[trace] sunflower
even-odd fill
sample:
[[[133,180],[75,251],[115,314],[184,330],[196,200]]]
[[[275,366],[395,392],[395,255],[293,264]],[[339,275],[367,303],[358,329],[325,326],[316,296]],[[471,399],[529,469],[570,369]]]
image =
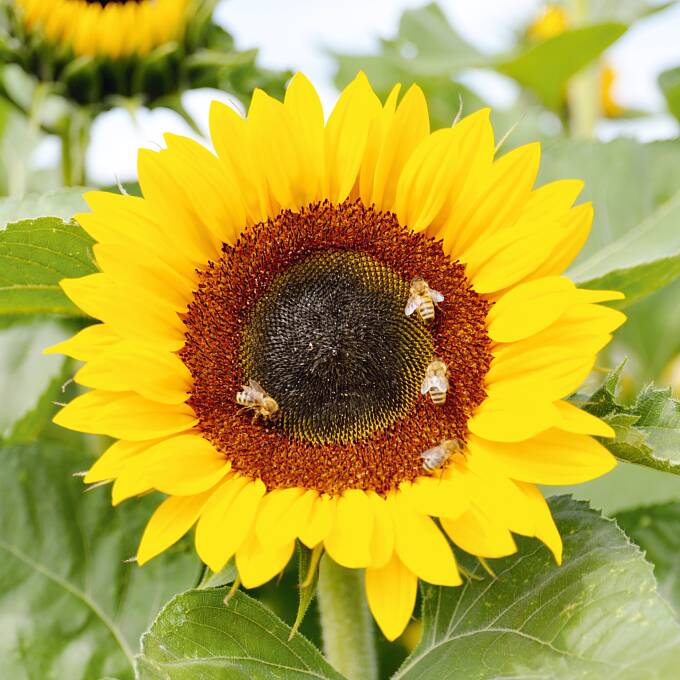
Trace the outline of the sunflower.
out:
[[[190,0],[49,0],[14,0],[18,12],[28,32],[41,32],[47,41],[63,47],[68,46],[76,56],[104,55],[114,59],[135,55],[146,55],[155,47],[180,38],[185,28],[185,17]]]
[[[517,550],[513,534],[537,537],[561,560],[561,539],[537,484],[575,484],[605,473],[616,464],[611,454],[590,435],[613,436],[609,426],[564,400],[589,374],[596,355],[625,316],[597,303],[622,297],[616,292],[577,289],[562,273],[585,242],[592,220],[591,204],[573,205],[583,183],[566,179],[534,189],[540,146],[530,143],[496,159],[488,109],[469,115],[450,128],[431,132],[423,93],[414,85],[400,99],[397,85],[382,105],[361,73],[341,94],[326,124],[318,96],[304,75],[294,76],[282,103],[257,90],[246,119],[219,102],[211,108],[211,135],[216,154],[186,138],[168,134],[164,151],[140,150],[139,176],[144,198],[98,192],[85,195],[92,212],[77,217],[96,242],[94,251],[101,273],[61,282],[68,297],[99,322],[51,349],[86,362],[74,378],[90,390],[58,412],[54,422],[77,431],[104,434],[118,439],[87,472],[86,483],[113,481],[113,504],[153,490],[168,494],[147,523],[136,557],[142,565],[175,543],[194,526],[197,555],[215,572],[233,558],[243,585],[249,589],[267,582],[287,565],[297,540],[345,567],[365,570],[366,595],[373,615],[389,640],[400,635],[413,613],[418,580],[452,587],[462,583],[454,552],[458,548],[482,558],[499,558]]]

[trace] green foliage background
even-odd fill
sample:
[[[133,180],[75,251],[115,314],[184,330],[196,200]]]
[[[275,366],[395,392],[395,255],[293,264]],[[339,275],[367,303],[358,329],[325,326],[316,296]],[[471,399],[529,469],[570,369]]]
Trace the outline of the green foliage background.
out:
[[[389,645],[373,627],[364,632],[370,650],[348,650],[348,655],[368,654],[349,677],[333,652],[322,655],[323,637],[315,591],[317,576],[302,588],[314,556],[301,548],[279,581],[247,593],[235,589],[233,564],[217,575],[204,572],[186,540],[143,569],[124,561],[133,556],[142,527],[157,499],[152,496],[111,509],[107,489],[84,490],[76,474],[88,468],[107,442],[61,430],[50,423],[56,403],[70,400],[75,362],[40,352],[90,322],[62,293],[58,281],[96,271],[89,238],[71,217],[85,208],[82,187],[59,188],[77,178],[73,164],[34,172],[27,160],[38,142],[56,132],[68,151],[73,121],[88,122],[114,104],[168,106],[187,117],[180,98],[184,89],[210,83],[247,102],[256,84],[279,96],[288,74],[261,69],[255,51],[237,52],[230,34],[209,22],[209,11],[196,37],[211,36],[193,54],[179,90],[146,100],[143,91],[70,98],[71,82],[51,83],[38,115],[30,107],[42,85],[22,52],[7,56],[13,45],[7,22],[1,25],[0,104],[0,293],[0,653],[0,678],[75,680],[173,680],[239,678],[322,678],[477,679],[533,677],[595,680],[606,677],[669,680],[675,677],[680,649],[680,405],[674,397],[680,365],[680,140],[644,144],[628,138],[602,144],[593,135],[602,115],[598,73],[605,51],[647,12],[664,10],[637,0],[565,4],[571,22],[565,33],[537,41],[522,33],[509,53],[487,56],[463,39],[435,3],[403,13],[397,32],[370,54],[333,54],[338,88],[363,69],[382,98],[395,82],[420,84],[429,100],[433,127],[451,125],[461,105],[466,114],[486,104],[464,84],[468,69],[484,69],[512,79],[522,87],[514,107],[492,112],[502,152],[532,139],[542,140],[541,182],[580,176],[587,184],[581,199],[594,201],[596,218],[591,237],[569,273],[581,286],[624,290],[628,321],[599,359],[598,369],[572,402],[611,423],[618,437],[607,445],[623,463],[610,475],[572,490],[582,501],[545,490],[565,541],[565,564],[559,568],[538,541],[519,539],[517,555],[492,562],[493,577],[468,555],[457,555],[472,576],[462,588],[422,587],[418,615],[401,640]],[[669,112],[680,119],[680,65],[658,78]],[[77,77],[94,78],[90,64]]]

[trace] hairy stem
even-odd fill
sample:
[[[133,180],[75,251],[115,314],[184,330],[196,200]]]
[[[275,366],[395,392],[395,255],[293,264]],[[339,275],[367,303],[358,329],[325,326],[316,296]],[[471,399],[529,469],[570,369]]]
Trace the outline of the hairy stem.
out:
[[[363,571],[343,568],[331,560],[327,555],[321,560],[317,595],[320,613],[325,655],[329,662],[349,680],[375,680],[379,677],[375,644],[374,625],[367,605],[363,587]]]

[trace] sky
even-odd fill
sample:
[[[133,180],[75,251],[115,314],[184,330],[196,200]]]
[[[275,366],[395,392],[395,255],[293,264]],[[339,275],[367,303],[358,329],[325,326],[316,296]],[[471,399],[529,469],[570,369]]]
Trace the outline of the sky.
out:
[[[225,0],[216,11],[216,20],[233,34],[239,49],[259,47],[261,65],[273,68],[289,68],[305,72],[319,90],[326,111],[330,110],[337,94],[332,84],[333,61],[327,54],[328,49],[360,53],[376,51],[379,37],[394,35],[401,14],[405,9],[421,6],[425,3],[408,0],[252,0]],[[662,112],[665,104],[656,84],[657,73],[680,64],[680,6],[678,5],[640,21],[609,50],[607,58],[619,75],[614,90],[614,97],[625,107]],[[136,177],[136,156],[138,147],[158,148],[166,131],[190,135],[188,127],[175,113],[166,110],[140,111],[134,122],[124,110],[115,110],[98,117],[88,155],[88,174],[95,183],[106,185]],[[536,15],[542,4],[539,0],[440,0],[440,5],[463,37],[487,53],[501,52],[512,45],[514,35]],[[647,140],[675,136],[678,132],[676,121],[666,114],[660,113],[643,122],[603,123],[596,132],[604,141],[623,133]],[[493,106],[510,106],[515,95],[514,84],[499,76],[477,73],[470,75],[470,84],[479,89]],[[210,100],[217,98],[227,101],[225,94],[205,89],[185,95],[185,105],[205,130]],[[46,162],[59,151],[53,142],[40,150]]]

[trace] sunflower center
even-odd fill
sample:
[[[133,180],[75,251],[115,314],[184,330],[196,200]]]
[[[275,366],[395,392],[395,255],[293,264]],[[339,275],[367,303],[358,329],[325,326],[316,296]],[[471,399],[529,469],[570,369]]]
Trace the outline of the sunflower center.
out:
[[[275,423],[292,436],[319,443],[355,441],[385,427],[407,413],[418,397],[420,385],[433,352],[432,338],[421,322],[403,313],[409,294],[409,284],[389,268],[366,253],[347,251],[332,251],[311,256],[278,275],[267,292],[258,300],[244,329],[241,353],[245,376],[255,379],[277,402],[280,410]]]
[[[193,376],[190,403],[199,420],[199,429],[231,463],[234,471],[263,481],[268,489],[296,487],[337,495],[348,489],[372,490],[382,495],[426,473],[422,454],[447,439],[466,440],[468,419],[485,397],[484,380],[492,359],[485,321],[490,304],[473,290],[462,266],[443,252],[442,243],[401,225],[395,215],[349,200],[339,205],[324,201],[294,211],[286,209],[271,219],[247,227],[234,245],[225,245],[220,257],[201,271],[193,298],[184,317],[186,342],[179,354]],[[405,316],[411,280],[418,276],[445,297],[427,325],[417,314]],[[448,367],[449,387],[445,402],[437,404],[419,391],[431,357],[438,356]],[[271,417],[244,406],[243,389],[252,381],[277,403],[278,409]]]

